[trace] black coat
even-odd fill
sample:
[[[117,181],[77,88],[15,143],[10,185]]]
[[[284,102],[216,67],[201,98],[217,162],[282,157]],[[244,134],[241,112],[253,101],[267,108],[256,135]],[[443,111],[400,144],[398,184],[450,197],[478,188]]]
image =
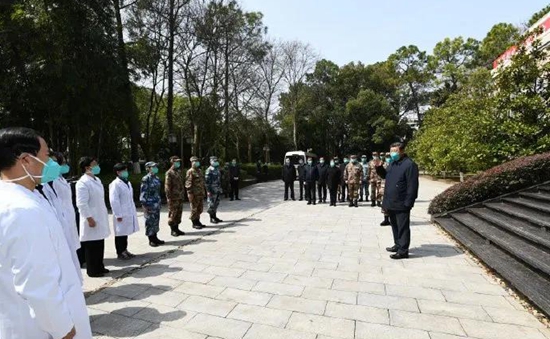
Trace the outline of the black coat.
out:
[[[283,168],[283,175],[282,173],[283,181],[286,183],[291,183],[295,181],[296,179],[296,170],[294,166],[295,165],[284,165]]]
[[[340,168],[336,166],[334,167],[330,167],[327,169],[327,173],[326,182],[329,189],[337,190],[335,189],[337,189],[339,184],[340,184],[342,174]]]
[[[300,181],[305,181],[305,165],[298,165],[298,177]]]
[[[324,164],[318,164],[317,167],[319,177],[318,181],[320,182],[318,183],[323,185],[326,184],[326,177],[329,166],[330,165]]]
[[[230,166],[229,169],[229,179],[230,181],[234,181],[235,180],[234,178],[240,179],[240,167],[238,166]]]
[[[386,170],[383,166],[376,167],[377,174],[385,180],[385,187],[384,196],[382,204],[382,208],[389,211],[409,211],[413,206],[418,195],[419,179],[419,174],[418,167],[406,154],[403,158],[390,164]]]
[[[319,180],[319,174],[318,170],[316,166],[310,165],[309,164],[304,166],[304,181],[310,183],[311,183],[315,182]]]
[[[347,164],[343,163],[339,165],[340,173],[340,183],[341,185],[345,185],[345,181],[343,177]]]

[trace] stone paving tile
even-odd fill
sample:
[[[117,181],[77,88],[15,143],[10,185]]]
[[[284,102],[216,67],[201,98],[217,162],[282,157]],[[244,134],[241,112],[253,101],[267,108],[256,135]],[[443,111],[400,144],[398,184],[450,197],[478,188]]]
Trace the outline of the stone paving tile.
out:
[[[283,339],[316,339],[316,334],[312,333],[308,333],[295,331],[284,329],[258,324],[254,324],[246,334],[244,339]]]
[[[174,292],[184,293],[184,294],[200,296],[208,297],[213,298],[219,295],[225,288],[225,287],[207,285],[198,283],[188,282],[183,282],[182,284],[174,289]]]
[[[185,329],[195,332],[227,339],[241,339],[250,328],[252,324],[247,322],[219,317],[206,314],[197,314],[185,327]]]
[[[172,328],[165,326],[156,324],[152,324],[149,328],[146,329],[144,333],[135,337],[135,339],[206,339],[208,335],[196,333],[190,332],[186,330],[178,329],[177,331]]]
[[[277,295],[298,296],[302,295],[304,290],[304,286],[284,284],[280,283],[268,282],[260,282],[251,290],[256,291],[269,293]]]
[[[270,282],[279,283],[283,281],[286,277],[287,275],[286,273],[268,272],[263,272],[250,270],[245,272],[242,276],[243,279],[256,280],[256,281],[265,282]]]
[[[371,307],[360,305],[352,305],[332,302],[328,302],[324,315],[336,318],[340,318],[354,320],[362,321],[372,323],[385,324],[389,324],[389,315],[387,310],[378,308]]]
[[[268,304],[266,307],[286,310],[312,314],[322,315],[325,310],[327,302],[320,300],[314,300],[302,298],[285,296],[275,295]]]
[[[209,285],[224,287],[228,287],[245,290],[251,290],[257,283],[257,281],[247,279],[239,278],[221,277],[217,277],[210,281]]]
[[[419,312],[416,300],[411,298],[371,294],[363,293],[359,293],[358,298],[358,304],[368,306],[386,309],[390,309],[407,311],[412,312]]]
[[[216,276],[212,274],[197,272],[181,271],[171,276],[172,279],[174,279],[191,282],[202,283],[207,283],[216,278]]]
[[[254,267],[254,270],[263,272],[267,272],[271,270],[274,265],[269,263],[252,263],[245,261],[236,261],[231,267],[243,269],[250,269],[251,266]]]
[[[211,266],[203,270],[204,273],[208,273],[216,275],[216,276],[231,277],[237,278],[244,274],[245,270],[243,269],[235,268],[231,268],[216,266]]]
[[[227,288],[218,296],[215,298],[217,299],[236,302],[238,303],[245,304],[260,306],[266,306],[273,296],[272,294],[267,293],[246,291],[232,288]]]
[[[332,279],[337,279],[353,281],[357,281],[358,279],[358,273],[356,272],[349,272],[333,270],[319,269],[315,269],[313,273],[313,277],[318,277]]]
[[[546,326],[536,319],[532,314],[525,311],[520,311],[507,309],[487,307],[483,307],[495,323],[511,324],[529,327],[538,328],[544,329]]]
[[[355,292],[360,292],[385,295],[385,286],[382,284],[365,282],[351,281],[335,279],[331,289],[337,290]]]
[[[467,335],[477,338],[486,339],[517,339],[521,338],[538,339],[546,339],[544,335],[537,329],[533,328],[514,325],[492,323],[466,319],[461,319],[460,321]]]
[[[340,291],[334,290],[316,288],[310,287],[306,287],[302,296],[305,298],[320,300],[332,301],[350,304],[357,304],[357,293],[355,292]]]
[[[226,318],[230,318],[245,321],[256,324],[260,324],[283,328],[285,327],[292,313],[291,311],[281,310],[249,305],[238,304]]]
[[[188,310],[196,312],[219,316],[224,317],[228,315],[233,309],[237,304],[233,302],[219,300],[198,296],[191,296],[181,303],[177,308],[183,310]]]
[[[287,326],[288,329],[330,336],[337,338],[354,338],[354,333],[355,325],[353,321],[309,314],[297,313],[293,313]]]
[[[430,339],[430,335],[425,331],[414,329],[403,328],[388,326],[389,325],[374,324],[362,322],[357,322],[356,325],[355,338],[360,339],[394,339],[398,338],[409,339]]]
[[[114,337],[134,337],[143,333],[146,329],[150,327],[151,323],[137,319],[131,318],[116,314],[110,314],[110,315],[101,317],[96,321],[92,323],[92,332]]]
[[[143,320],[151,323],[158,324],[162,324],[174,328],[183,328],[184,325],[198,313],[190,311],[182,311],[182,310],[170,307],[157,305],[144,308],[136,314],[131,317],[133,318]]]
[[[390,322],[391,326],[410,328],[457,335],[465,335],[465,334],[459,322],[456,318],[447,317],[429,314],[424,314],[412,312],[390,310]]]
[[[175,307],[185,300],[189,296],[187,295],[173,292],[155,288],[151,288],[144,292],[145,297],[138,296],[138,299],[152,304],[173,307]]]
[[[429,300],[418,300],[418,305],[420,309],[421,313],[438,315],[452,317],[473,319],[485,321],[492,321],[492,319],[486,311],[481,306],[473,305],[468,305],[445,302]]]
[[[451,335],[447,334],[432,332],[430,332],[430,338],[433,339],[473,339],[475,338],[468,337]]]
[[[333,284],[333,279],[326,278],[312,277],[297,276],[293,275],[288,275],[283,282],[287,284],[293,285],[308,286],[313,287],[330,289]]]
[[[394,296],[405,297],[420,299],[432,300],[441,301],[445,301],[445,298],[440,290],[428,288],[411,286],[386,285],[386,294]]]
[[[501,308],[512,309],[514,308],[504,297],[467,292],[441,291],[445,297],[446,301],[462,304],[477,305],[484,306]]]
[[[134,300],[118,296],[111,296],[106,299],[89,307],[110,313],[114,313],[130,317],[142,310],[143,308],[148,307],[150,303],[138,300]]]

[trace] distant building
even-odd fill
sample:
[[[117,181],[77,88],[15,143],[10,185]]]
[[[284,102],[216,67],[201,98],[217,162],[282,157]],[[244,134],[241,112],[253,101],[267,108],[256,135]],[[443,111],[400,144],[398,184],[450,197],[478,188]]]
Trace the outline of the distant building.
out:
[[[540,27],[543,31],[538,35],[532,35],[527,38],[522,44],[529,49],[535,39],[538,39],[541,43],[541,48],[548,48],[550,45],[550,12],[549,12],[528,29],[528,32],[532,32],[536,30]],[[518,46],[513,46],[508,49],[496,59],[493,63],[493,73],[502,67],[507,67],[511,63],[512,57],[516,54],[518,50]]]

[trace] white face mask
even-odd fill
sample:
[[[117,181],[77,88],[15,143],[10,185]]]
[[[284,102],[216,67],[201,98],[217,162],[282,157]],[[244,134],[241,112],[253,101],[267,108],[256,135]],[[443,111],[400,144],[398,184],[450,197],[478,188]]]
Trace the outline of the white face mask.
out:
[[[26,175],[15,179],[5,180],[7,182],[16,182],[21,181],[27,178],[31,179],[35,185],[39,185],[38,184],[35,178],[40,178],[44,177],[42,175],[38,176],[34,175],[31,175],[23,164],[21,164],[22,167],[26,174]],[[26,154],[28,155],[45,166],[47,166],[47,164],[42,161],[38,158],[30,154]],[[19,161],[21,159],[22,155],[19,157]]]

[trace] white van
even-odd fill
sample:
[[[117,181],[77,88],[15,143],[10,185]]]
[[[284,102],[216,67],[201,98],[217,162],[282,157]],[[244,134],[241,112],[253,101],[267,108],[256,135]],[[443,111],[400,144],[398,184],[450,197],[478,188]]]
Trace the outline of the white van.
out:
[[[298,173],[297,169],[299,164],[299,159],[303,160],[303,163],[306,164],[307,162],[307,158],[312,158],[314,165],[317,161],[317,154],[301,151],[291,151],[286,153],[284,159],[283,158],[283,163],[284,165],[286,159],[289,158],[291,162],[291,163],[296,169],[296,180],[298,180]]]

